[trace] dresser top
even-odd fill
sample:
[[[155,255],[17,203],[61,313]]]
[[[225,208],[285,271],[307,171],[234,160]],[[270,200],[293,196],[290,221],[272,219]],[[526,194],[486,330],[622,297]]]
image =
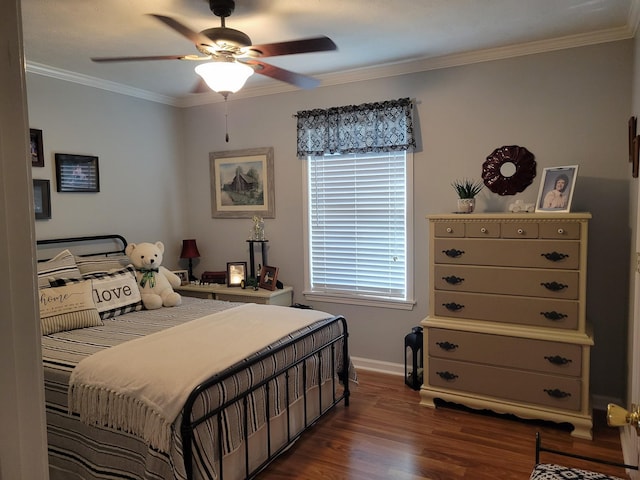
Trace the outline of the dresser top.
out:
[[[550,213],[546,212],[540,213],[513,213],[503,212],[501,213],[463,213],[459,214],[455,213],[426,215],[427,219],[436,221],[441,220],[445,220],[449,221],[454,220],[466,221],[487,220],[530,220],[534,221],[539,220],[561,220],[559,221],[573,220],[578,221],[592,219],[592,214],[587,212],[565,213]]]

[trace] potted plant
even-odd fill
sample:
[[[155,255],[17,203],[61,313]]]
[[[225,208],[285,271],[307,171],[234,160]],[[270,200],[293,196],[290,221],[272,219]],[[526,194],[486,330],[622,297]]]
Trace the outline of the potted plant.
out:
[[[458,213],[472,213],[475,208],[475,196],[483,189],[484,185],[481,181],[477,181],[466,179],[456,180],[452,183],[452,186],[458,195]]]

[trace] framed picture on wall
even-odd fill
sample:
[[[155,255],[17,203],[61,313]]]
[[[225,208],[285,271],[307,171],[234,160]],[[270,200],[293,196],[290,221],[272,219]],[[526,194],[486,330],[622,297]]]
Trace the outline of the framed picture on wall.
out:
[[[571,205],[578,172],[578,165],[566,166],[548,168],[544,168],[536,205],[536,212],[570,212]]]
[[[98,156],[92,156],[58,153],[55,154],[57,192],[100,192],[99,179]]]
[[[51,217],[50,183],[49,180],[33,179],[33,187],[35,220],[50,219]]]
[[[275,218],[274,161],[274,151],[272,147],[210,153],[210,178],[211,190],[212,218],[252,218],[256,216],[267,218]]]
[[[30,129],[30,149],[31,155],[32,167],[44,167],[43,140],[42,130],[36,129]]]

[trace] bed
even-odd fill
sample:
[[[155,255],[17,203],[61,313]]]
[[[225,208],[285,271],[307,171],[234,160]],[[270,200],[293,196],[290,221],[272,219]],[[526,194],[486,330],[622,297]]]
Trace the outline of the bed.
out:
[[[144,311],[131,286],[132,269],[123,253],[127,243],[119,234],[38,241],[39,256],[38,279],[41,296],[42,348],[51,479],[177,479],[181,480],[218,479],[229,480],[253,478],[340,402],[349,405],[349,383],[357,378],[348,354],[348,335],[346,319],[319,311],[269,305],[242,304],[185,297],[181,306]],[[42,306],[42,298],[53,304],[60,298],[86,298],[89,287],[99,316],[84,303],[82,313],[49,313],[49,305]],[[61,250],[51,257],[47,253]]]

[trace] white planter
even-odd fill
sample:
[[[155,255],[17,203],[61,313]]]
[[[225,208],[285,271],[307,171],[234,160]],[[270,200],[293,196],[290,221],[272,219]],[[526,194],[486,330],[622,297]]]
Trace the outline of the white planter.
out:
[[[475,198],[464,198],[462,199],[458,199],[457,202],[457,209],[458,213],[471,213],[474,211],[475,207]]]

